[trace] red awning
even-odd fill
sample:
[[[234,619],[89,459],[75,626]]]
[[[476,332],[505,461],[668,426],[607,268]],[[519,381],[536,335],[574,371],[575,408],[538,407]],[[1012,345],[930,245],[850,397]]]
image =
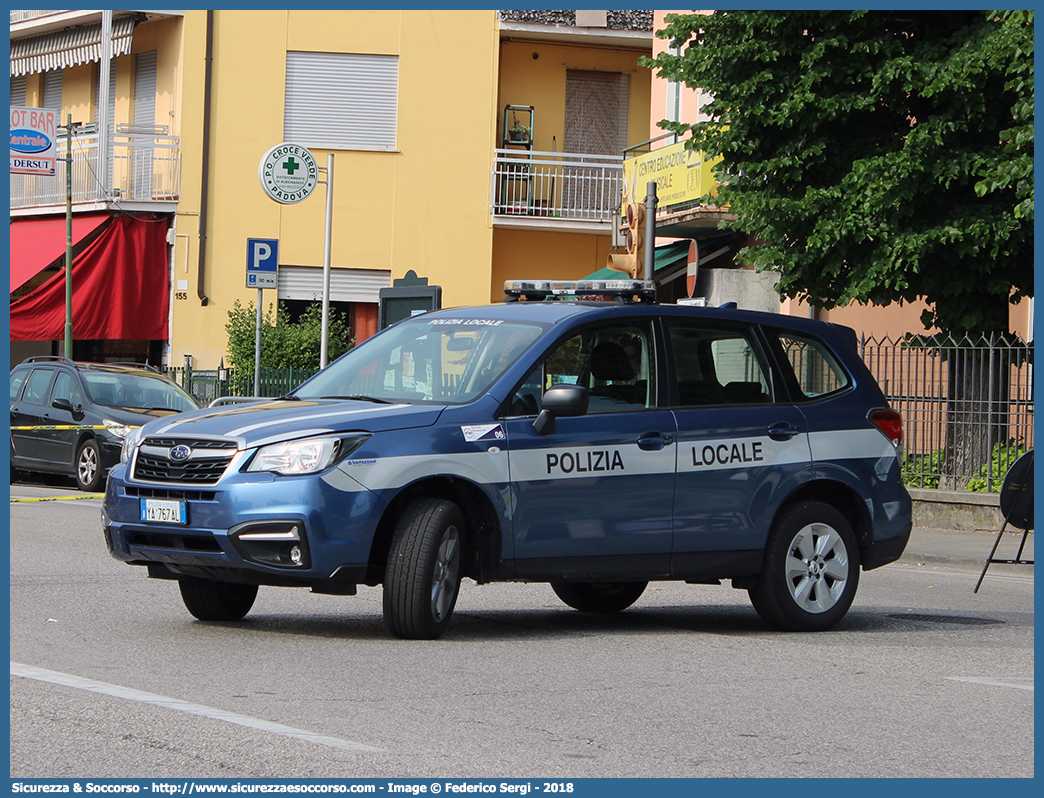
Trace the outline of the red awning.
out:
[[[72,307],[74,340],[164,340],[167,336],[169,298],[166,235],[169,222],[164,218],[116,216],[109,225],[74,258],[72,271],[73,289]],[[65,274],[60,272],[27,296],[10,303],[10,340],[59,340],[65,337]]]
[[[64,257],[66,246],[66,217],[16,219],[10,223],[10,291],[14,291],[57,260]],[[72,241],[74,247],[111,218],[110,213],[74,215],[72,222]]]

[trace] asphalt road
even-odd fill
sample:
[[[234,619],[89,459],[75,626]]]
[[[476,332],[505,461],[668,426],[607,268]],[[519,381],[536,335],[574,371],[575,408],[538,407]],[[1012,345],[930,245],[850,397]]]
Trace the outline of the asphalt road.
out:
[[[728,587],[654,583],[633,608],[613,617],[591,617],[564,607],[545,584],[464,585],[453,624],[441,641],[425,642],[393,640],[382,626],[380,588],[362,588],[356,597],[318,596],[303,590],[264,588],[244,622],[223,624],[195,622],[181,604],[176,584],[146,579],[144,570],[115,562],[106,554],[99,523],[100,500],[11,504],[11,761],[11,777],[352,777],[365,778],[490,777],[1020,777],[1033,775],[1033,571],[992,573],[978,595],[971,593],[979,570],[958,565],[901,563],[863,574],[855,605],[836,631],[812,635],[773,633],[757,618],[744,593]],[[17,485],[13,496],[76,495],[73,491]]]

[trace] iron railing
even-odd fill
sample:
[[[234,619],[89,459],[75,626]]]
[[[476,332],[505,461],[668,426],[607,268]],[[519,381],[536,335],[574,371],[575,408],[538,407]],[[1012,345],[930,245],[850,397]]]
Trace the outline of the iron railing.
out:
[[[65,11],[57,10],[10,10],[10,24],[13,24],[56,14],[63,13]]]
[[[98,134],[93,125],[74,134],[72,141],[72,199],[73,203],[130,201],[171,203],[178,201],[180,180],[180,138],[166,134],[165,129],[139,128],[122,124],[117,126],[111,138],[111,160],[107,175],[103,175],[98,156]],[[59,138],[55,176],[24,175],[10,174],[10,209],[63,205],[66,197],[66,140],[63,133]]]
[[[860,341],[861,355],[887,396],[890,406],[902,415],[904,424],[904,478],[909,487],[999,491],[1006,471],[1022,453],[1034,447],[1034,399],[1032,385],[1033,347],[1013,336],[992,335],[980,338],[943,336],[867,339]]]
[[[497,149],[491,177],[490,198],[490,212],[496,216],[524,216],[611,223],[619,214],[622,185],[623,155],[607,155]]]

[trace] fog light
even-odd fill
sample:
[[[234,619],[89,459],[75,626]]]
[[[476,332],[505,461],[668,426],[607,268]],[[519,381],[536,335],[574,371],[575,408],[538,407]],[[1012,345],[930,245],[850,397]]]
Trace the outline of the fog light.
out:
[[[303,561],[303,554],[301,548],[297,545],[293,545],[289,551],[289,555],[291,562],[295,565],[301,565]]]

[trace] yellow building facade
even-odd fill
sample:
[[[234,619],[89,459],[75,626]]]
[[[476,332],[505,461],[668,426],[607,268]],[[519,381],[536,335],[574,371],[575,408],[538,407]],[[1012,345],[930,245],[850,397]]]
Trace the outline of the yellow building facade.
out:
[[[499,301],[504,280],[517,277],[578,278],[604,267],[610,248],[614,215],[619,213],[619,181],[623,146],[646,137],[651,77],[637,59],[652,52],[651,23],[614,25],[611,11],[591,20],[579,12],[549,12],[563,17],[533,18],[544,12],[436,11],[191,10],[136,14],[124,53],[113,43],[109,126],[114,130],[153,132],[148,144],[115,145],[110,173],[74,197],[74,213],[142,214],[167,225],[165,262],[147,267],[167,270],[169,299],[146,312],[168,314],[163,364],[179,367],[190,356],[194,369],[213,369],[226,357],[228,311],[256,300],[257,290],[246,286],[247,239],[278,239],[279,288],[263,290],[263,305],[319,300],[325,244],[326,177],[306,201],[284,205],[270,199],[259,184],[258,165],[267,149],[290,139],[309,148],[323,172],[332,154],[331,301],[349,315],[357,341],[376,331],[378,291],[411,271],[441,287],[444,307]],[[60,85],[61,113],[89,126],[100,120],[101,59],[61,67],[12,77],[12,103],[37,107],[54,102],[54,84]],[[59,25],[98,26],[100,12],[18,12],[40,17],[12,18],[12,51],[21,39],[61,36]],[[77,359],[142,359],[142,351],[156,363],[157,342],[78,342]],[[506,145],[506,106],[527,106],[532,134],[527,146]],[[40,197],[12,204],[12,224],[62,214],[59,203]],[[12,341],[11,358],[54,353],[58,341]],[[29,294],[55,273],[57,261],[12,289],[12,299]],[[353,103],[373,107],[384,122],[341,118],[340,112]],[[363,90],[342,103],[339,80],[361,68]],[[158,166],[162,135],[175,142],[173,177]],[[153,158],[148,185],[134,172],[119,186],[122,173],[143,157]],[[115,12],[114,30],[133,12]],[[50,24],[47,14],[79,14]],[[590,133],[608,126],[613,135],[602,139]],[[151,108],[142,94],[154,84]]]

